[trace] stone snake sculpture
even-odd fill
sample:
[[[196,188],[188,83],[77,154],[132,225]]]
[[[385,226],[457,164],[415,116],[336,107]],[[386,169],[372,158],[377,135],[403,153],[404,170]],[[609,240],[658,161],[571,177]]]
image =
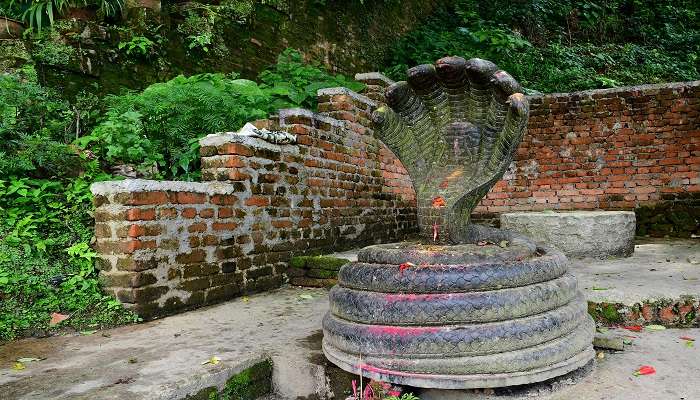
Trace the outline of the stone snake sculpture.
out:
[[[470,224],[470,215],[481,199],[502,176],[511,163],[515,151],[523,136],[528,119],[529,103],[517,81],[490,61],[475,58],[468,60],[458,57],[444,57],[433,65],[425,64],[409,69],[407,82],[396,82],[386,89],[387,107],[380,107],[372,115],[377,126],[376,134],[400,159],[412,178],[417,195],[418,217],[421,233],[435,241],[459,243],[486,239],[498,239],[498,234],[491,230]]]

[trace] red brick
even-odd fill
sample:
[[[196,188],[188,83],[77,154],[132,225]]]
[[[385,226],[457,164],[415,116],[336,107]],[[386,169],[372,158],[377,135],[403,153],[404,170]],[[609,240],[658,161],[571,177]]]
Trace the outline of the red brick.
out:
[[[127,210],[126,218],[128,221],[147,220],[155,220],[156,212],[154,208],[144,209],[133,208]]]
[[[256,206],[261,207],[268,206],[269,204],[269,199],[265,197],[257,196],[253,196],[245,200],[245,205],[250,206]]]
[[[174,197],[173,201],[180,204],[203,204],[206,200],[206,195],[201,193],[185,192],[176,192],[173,197]]]
[[[214,216],[215,212],[215,210],[211,208],[206,208],[208,209],[204,209],[200,210],[199,214],[201,218],[211,218]]]
[[[181,217],[184,218],[190,219],[194,218],[197,214],[197,213],[196,209],[192,208],[184,208],[181,212]]]
[[[124,204],[131,205],[145,205],[166,204],[168,201],[168,197],[166,192],[160,191],[156,191],[152,192],[135,192],[130,194],[129,198]]]
[[[234,230],[238,226],[236,223],[232,222],[226,222],[224,223],[220,222],[216,222],[212,224],[212,229],[215,231]]]
[[[228,143],[218,147],[219,154],[226,154],[239,155],[248,157],[253,155],[253,151],[249,147],[239,143]]]

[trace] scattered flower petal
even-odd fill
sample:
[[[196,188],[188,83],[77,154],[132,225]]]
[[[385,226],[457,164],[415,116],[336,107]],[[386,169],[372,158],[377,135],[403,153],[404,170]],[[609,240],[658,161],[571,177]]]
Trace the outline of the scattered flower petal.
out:
[[[691,337],[687,336],[681,336],[680,338],[681,340],[690,341],[695,341],[695,339]]]
[[[43,359],[32,357],[26,357],[24,358],[20,358],[16,360],[19,363],[26,363],[38,361],[40,361]]]
[[[410,267],[414,267],[416,265],[410,262],[406,262],[399,265],[399,272],[401,273],[406,269]]]
[[[642,330],[642,326],[636,325],[631,325],[629,326],[623,326],[623,330],[624,329],[636,332],[641,332]]]
[[[17,362],[13,365],[12,369],[16,371],[24,370],[26,367],[23,363],[19,362]]]
[[[69,318],[69,315],[66,315],[55,312],[51,314],[51,318],[49,324],[49,325],[53,326],[58,324],[63,321]]]
[[[244,296],[241,298],[244,303],[248,303],[250,299],[249,298],[248,296]]]
[[[432,199],[432,207],[435,208],[442,208],[446,206],[446,204],[445,199],[441,196],[439,196]]]
[[[656,373],[656,369],[652,366],[644,365],[639,368],[634,374],[635,376],[646,375],[651,375]]]
[[[212,356],[211,358],[201,363],[201,365],[205,365],[210,364],[215,365],[219,364],[221,360],[216,356]]]

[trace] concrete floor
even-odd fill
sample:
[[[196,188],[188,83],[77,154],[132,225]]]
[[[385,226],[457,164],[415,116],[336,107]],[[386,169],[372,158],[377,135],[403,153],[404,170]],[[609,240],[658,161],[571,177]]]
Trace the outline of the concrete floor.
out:
[[[320,351],[321,319],[327,308],[327,291],[319,289],[284,288],[279,290],[229,302],[147,323],[99,332],[89,336],[72,336],[21,340],[0,347],[0,399],[181,399],[206,387],[222,386],[228,377],[265,358],[271,358],[274,364],[273,381],[279,399],[292,399],[314,395],[327,397],[334,380],[348,386],[351,376],[333,370],[324,361]],[[634,335],[633,344],[626,352],[606,354],[593,371],[578,384],[537,398],[590,400],[599,399],[641,400],[674,399],[700,399],[700,386],[696,383],[700,372],[700,346],[689,348],[679,336],[690,336],[700,340],[700,329],[669,330],[623,334]],[[663,244],[639,245],[635,256],[624,260],[575,262],[573,269],[585,287],[610,286],[606,291],[586,291],[591,296],[619,296],[626,301],[636,301],[647,296],[674,296],[688,293],[699,295],[700,282],[684,278],[700,276],[699,252],[698,242],[672,242]],[[489,395],[457,392],[425,393],[421,399],[489,399]],[[24,371],[11,370],[14,360],[22,357],[36,357],[44,360],[28,363]],[[649,364],[657,369],[656,375],[637,377],[631,376],[639,366]],[[200,364],[214,355],[223,361],[216,366]]]

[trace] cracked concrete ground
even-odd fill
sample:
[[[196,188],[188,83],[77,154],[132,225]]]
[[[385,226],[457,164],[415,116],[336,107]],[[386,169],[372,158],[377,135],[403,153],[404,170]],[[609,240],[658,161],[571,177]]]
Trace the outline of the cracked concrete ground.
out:
[[[585,259],[581,260],[572,260],[572,271],[578,278],[580,287],[584,289],[590,302],[610,302],[632,304],[647,300],[666,299],[679,299],[685,297],[700,298],[700,239],[681,240],[677,239],[647,239],[638,242],[635,246],[635,252],[631,257],[606,260]]]
[[[71,336],[21,340],[0,347],[0,399],[181,399],[206,387],[221,387],[228,377],[263,359],[271,358],[274,364],[273,381],[277,399],[291,399],[316,395],[323,398],[329,394],[329,369],[320,353],[321,320],[328,307],[326,290],[288,287],[275,291],[236,300],[151,322],[99,332],[89,336]],[[700,340],[700,329],[670,329],[653,332],[621,332],[635,337],[632,346],[624,352],[607,354],[579,384],[561,389],[553,394],[541,393],[537,398],[599,400],[700,399],[700,387],[696,383],[700,370],[700,347],[688,347],[679,336],[689,336]],[[628,301],[655,295],[672,296],[691,293],[698,295],[700,283],[686,278],[700,275],[700,266],[695,261],[700,254],[697,242],[675,242],[639,245],[632,259],[575,262],[573,268],[585,288],[593,285],[610,287],[603,291],[587,290],[588,296],[622,295]],[[456,392],[426,392],[421,399],[489,399],[488,395]],[[36,357],[44,360],[28,363],[25,370],[15,371],[10,368],[19,357]],[[637,377],[632,376],[635,369],[646,364],[655,366],[656,375]],[[201,365],[213,355],[223,360],[219,365]],[[351,377],[335,371],[336,378],[347,384]]]

